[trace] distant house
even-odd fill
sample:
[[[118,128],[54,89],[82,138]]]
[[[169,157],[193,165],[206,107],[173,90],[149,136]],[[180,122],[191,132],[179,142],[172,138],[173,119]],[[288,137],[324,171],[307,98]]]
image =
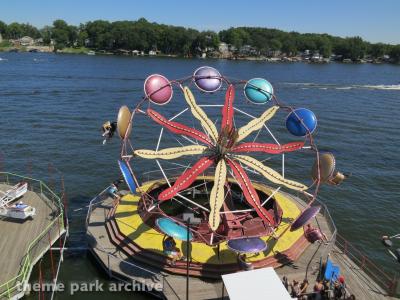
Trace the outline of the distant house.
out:
[[[215,51],[215,48],[213,47],[207,47],[203,50],[206,52],[211,52]]]
[[[310,61],[317,62],[322,61],[323,57],[322,55],[321,55],[317,52],[313,54],[310,59],[312,60]]]
[[[159,50],[150,50],[148,54],[150,55],[148,56],[155,56],[161,54],[161,51]]]
[[[250,45],[246,45],[242,46],[239,50],[239,53],[242,55],[258,55],[259,53],[256,48],[255,48]]]
[[[115,54],[120,55],[129,55],[130,53],[130,51],[129,50],[121,49],[116,49],[114,52]]]
[[[228,51],[232,52],[236,52],[237,51],[237,47],[233,46],[235,45],[229,44],[228,45]]]
[[[266,54],[268,57],[272,57],[276,58],[280,56],[283,53],[279,50],[268,50],[266,53]]]
[[[132,55],[135,56],[139,56],[140,55],[140,51],[138,50],[132,50]]]
[[[43,45],[43,38],[39,38],[35,40],[34,43],[36,45]]]
[[[34,45],[34,39],[28,36],[25,36],[19,39],[19,44],[22,46],[29,46]]]
[[[230,52],[229,51],[229,49],[228,44],[227,44],[223,42],[221,42],[218,47],[219,52],[224,53]]]

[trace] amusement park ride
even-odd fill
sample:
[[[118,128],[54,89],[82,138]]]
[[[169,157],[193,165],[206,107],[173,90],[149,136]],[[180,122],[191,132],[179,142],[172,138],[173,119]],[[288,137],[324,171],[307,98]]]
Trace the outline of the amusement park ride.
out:
[[[104,143],[117,132],[122,141],[119,167],[131,194],[121,199],[136,208],[125,213],[132,227],[141,228],[142,235],[136,229],[131,231],[120,222],[120,231],[131,237],[135,236],[133,241],[140,249],[147,249],[157,255],[171,258],[175,251],[165,251],[165,235],[181,242],[192,245],[191,258],[185,257],[181,261],[167,260],[169,265],[168,271],[182,273],[181,267],[189,272],[189,259],[192,276],[202,276],[208,272],[198,273],[193,265],[200,268],[216,264],[225,258],[226,265],[231,266],[239,253],[255,254],[246,259],[256,268],[270,265],[277,266],[271,260],[271,250],[291,250],[303,235],[315,240],[322,239],[323,233],[317,229],[304,227],[319,213],[321,206],[316,204],[316,198],[321,184],[338,185],[347,177],[336,170],[335,156],[328,152],[320,153],[312,136],[318,124],[315,114],[307,108],[293,108],[277,100],[271,83],[262,78],[254,78],[246,81],[229,78],[222,75],[214,68],[205,66],[197,69],[192,75],[182,79],[172,80],[157,74],[149,76],[144,83],[144,96],[132,110],[125,106],[120,108],[116,122],[106,122],[103,126]],[[295,155],[301,151],[303,157],[311,157],[314,163],[311,169],[312,182],[308,185],[287,178],[291,175],[286,168],[286,156]],[[275,130],[268,123],[283,112],[286,116],[284,130],[274,123]],[[285,144],[279,141],[273,131],[278,131],[284,136]],[[295,198],[305,203],[303,210],[295,204]],[[263,104],[267,108],[257,116],[252,115],[261,109]],[[217,103],[221,98],[220,91],[224,91],[224,103]],[[150,128],[158,131],[158,137],[149,133]],[[155,178],[145,181],[146,175],[156,174]],[[203,98],[213,99],[213,103],[204,104]],[[121,205],[116,208],[116,215],[124,209]],[[149,172],[152,163],[158,170]],[[279,172],[269,166],[279,166]],[[182,93],[184,97],[173,95],[178,92]],[[151,238],[141,238],[151,233]]]

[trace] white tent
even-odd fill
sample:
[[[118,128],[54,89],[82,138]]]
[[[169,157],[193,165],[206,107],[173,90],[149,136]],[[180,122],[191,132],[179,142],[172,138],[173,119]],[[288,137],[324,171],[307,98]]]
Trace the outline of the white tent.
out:
[[[290,295],[282,283],[275,271],[272,267],[223,275],[222,278],[225,286],[231,300],[256,300],[261,299],[265,300],[269,299],[278,300],[292,300]]]

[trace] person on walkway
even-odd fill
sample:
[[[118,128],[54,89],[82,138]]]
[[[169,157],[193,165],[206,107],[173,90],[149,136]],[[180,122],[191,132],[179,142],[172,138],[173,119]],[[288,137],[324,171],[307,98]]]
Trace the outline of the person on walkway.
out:
[[[337,281],[335,281],[334,286],[334,293],[335,299],[340,299],[345,298],[346,294],[345,285],[345,279],[343,275],[339,276]]]
[[[320,280],[316,282],[313,289],[314,295],[314,299],[316,300],[320,300],[322,299],[322,295],[324,291],[324,286],[322,280]]]
[[[307,279],[304,279],[302,283],[300,285],[300,290],[299,299],[302,300],[307,300],[308,296],[306,295],[307,293],[307,289],[309,285],[309,283]]]
[[[183,257],[181,252],[179,248],[176,247],[176,243],[174,239],[172,237],[168,236],[165,236],[163,242],[163,250],[165,254],[172,258],[172,265],[175,265],[177,260],[179,260]]]
[[[282,282],[285,287],[288,292],[289,290],[289,284],[288,279],[285,275],[284,277],[283,275]]]
[[[300,293],[300,289],[299,282],[295,280],[294,279],[291,285],[291,297],[295,298],[299,297]]]
[[[314,227],[310,224],[308,224],[304,234],[308,241],[312,243],[313,243],[317,241],[321,243],[324,242],[328,242],[328,239],[325,233],[321,232],[320,229]]]

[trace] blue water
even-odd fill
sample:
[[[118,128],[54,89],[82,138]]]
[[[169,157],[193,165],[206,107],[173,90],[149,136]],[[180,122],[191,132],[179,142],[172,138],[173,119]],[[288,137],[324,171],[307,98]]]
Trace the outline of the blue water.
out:
[[[317,65],[297,63],[293,64],[218,60],[195,60],[98,56],[19,53],[0,53],[0,123],[0,151],[2,158],[2,166],[5,170],[47,178],[48,163],[52,163],[64,176],[68,195],[71,227],[69,247],[80,247],[84,239],[84,222],[85,210],[74,211],[88,203],[91,198],[119,175],[117,161],[121,143],[115,139],[103,147],[99,129],[105,120],[115,120],[119,106],[126,104],[132,108],[142,96],[144,78],[153,73],[161,73],[171,79],[185,77],[198,67],[205,64],[216,67],[223,74],[237,78],[246,79],[261,77],[268,79],[273,84],[278,98],[288,104],[313,110],[318,117],[318,128],[315,134],[316,141],[320,149],[333,151],[336,155],[338,168],[353,175],[340,187],[323,186],[320,193],[330,210],[340,233],[366,252],[377,263],[389,268],[394,263],[382,247],[379,238],[384,234],[394,234],[400,230],[399,205],[400,186],[398,180],[400,173],[400,117],[400,66],[361,64],[335,64]],[[63,264],[62,281],[74,280],[78,273],[81,279],[104,278],[85,256],[76,252]],[[292,178],[309,183],[309,174],[312,162],[302,154],[287,157],[287,174]],[[132,138],[134,144],[154,146],[154,139],[158,129],[143,118],[137,124],[138,129]],[[176,97],[166,107],[155,108],[169,116],[185,107],[176,90]],[[271,125],[284,140],[289,138],[284,128],[284,114],[279,114]],[[203,97],[196,93],[200,102],[221,104],[223,100],[223,93]],[[257,116],[264,108],[251,106],[242,102],[241,106]],[[139,162],[137,169],[139,173],[146,169]],[[127,299],[127,293],[113,296]],[[219,110],[209,112],[217,117]],[[237,92],[238,98],[243,98],[241,92]]]

